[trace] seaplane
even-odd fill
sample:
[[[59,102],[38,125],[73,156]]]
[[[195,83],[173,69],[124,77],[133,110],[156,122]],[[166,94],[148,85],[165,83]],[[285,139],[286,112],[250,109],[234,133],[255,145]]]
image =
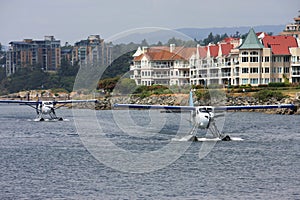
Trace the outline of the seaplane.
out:
[[[14,100],[0,100],[0,103],[17,104],[22,105],[26,105],[36,110],[37,117],[33,120],[36,121],[61,121],[65,120],[61,117],[57,117],[55,110],[60,108],[66,105],[66,104],[79,103],[85,103],[92,102],[90,103],[95,103],[98,101],[95,99],[90,99],[88,100],[64,100],[58,101],[54,100],[52,101],[39,101],[41,100],[34,101]]]
[[[235,106],[194,106],[193,95],[192,91],[190,91],[189,98],[189,106],[180,106],[158,105],[131,104],[114,104],[113,108],[142,109],[154,109],[163,110],[170,113],[175,112],[190,112],[190,118],[189,120],[192,126],[190,133],[179,140],[180,141],[210,141],[206,138],[200,138],[196,136],[197,130],[200,129],[205,129],[211,133],[213,137],[213,141],[219,140],[222,141],[231,141],[234,139],[226,134],[221,133],[216,125],[216,121],[218,117],[224,116],[224,111],[252,110],[263,109],[278,109],[285,108],[294,110],[295,106],[292,104],[284,104],[262,105],[257,105]],[[237,140],[241,140],[239,137]]]

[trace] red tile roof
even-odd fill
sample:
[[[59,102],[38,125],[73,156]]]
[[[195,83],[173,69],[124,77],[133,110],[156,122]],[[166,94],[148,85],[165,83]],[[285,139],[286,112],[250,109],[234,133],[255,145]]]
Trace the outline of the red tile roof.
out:
[[[217,57],[218,55],[219,50],[219,46],[215,45],[211,45],[209,46],[208,46],[211,58],[212,57]]]
[[[289,47],[299,47],[295,38],[291,36],[265,36],[262,40],[263,44],[265,48],[271,48],[274,55],[290,55]]]
[[[150,60],[162,61],[164,60],[168,61],[173,60],[187,60],[178,54],[169,52],[169,51],[158,49],[154,48],[156,49],[151,49],[146,52],[147,53],[141,54],[141,55],[134,58],[134,61],[141,61],[144,56],[145,56]]]
[[[207,46],[203,47],[198,47],[199,57],[202,58],[206,58],[207,56]]]
[[[234,48],[233,44],[220,44],[222,55],[229,55],[230,51]]]

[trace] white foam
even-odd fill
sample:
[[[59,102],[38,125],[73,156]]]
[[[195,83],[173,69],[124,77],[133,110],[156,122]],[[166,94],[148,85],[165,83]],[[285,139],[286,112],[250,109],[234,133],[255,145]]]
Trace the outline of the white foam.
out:
[[[188,136],[185,136],[181,138],[172,138],[171,141],[190,141],[196,136],[190,135],[186,135]],[[223,141],[219,138],[201,138],[197,137],[197,141],[202,142],[207,142],[212,141],[210,142]],[[230,137],[231,141],[243,141],[243,139],[239,137]]]
[[[245,140],[239,137],[230,137],[232,141],[242,141]]]

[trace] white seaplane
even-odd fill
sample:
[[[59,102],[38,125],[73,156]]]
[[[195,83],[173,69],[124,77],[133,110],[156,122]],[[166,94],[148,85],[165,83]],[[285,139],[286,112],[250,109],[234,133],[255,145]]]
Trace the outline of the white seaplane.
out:
[[[228,135],[224,134],[219,131],[217,127],[215,121],[217,117],[224,116],[224,114],[219,112],[225,111],[242,110],[269,109],[277,109],[284,108],[293,109],[296,107],[292,104],[264,105],[258,105],[236,106],[194,106],[192,92],[191,90],[189,97],[189,106],[179,106],[157,105],[131,104],[114,104],[114,108],[142,109],[157,109],[169,111],[171,112],[174,111],[180,112],[185,111],[190,111],[190,121],[193,127],[191,130],[190,134],[183,138],[178,139],[184,141],[209,141],[205,138],[198,138],[195,133],[197,133],[197,129],[207,129],[213,135],[213,139],[225,141],[229,141],[234,140]]]
[[[67,104],[76,103],[83,103],[92,102],[96,103],[98,101],[95,99],[91,99],[87,100],[74,100],[54,101],[56,100],[50,101],[39,101],[41,100],[36,101],[32,101],[14,100],[0,100],[0,103],[6,103],[10,104],[10,103],[29,106],[36,110],[37,116],[34,120],[35,121],[63,121],[63,117],[57,117],[55,110],[58,109]],[[46,119],[45,116],[49,116]],[[56,105],[60,105],[58,106],[56,108]]]

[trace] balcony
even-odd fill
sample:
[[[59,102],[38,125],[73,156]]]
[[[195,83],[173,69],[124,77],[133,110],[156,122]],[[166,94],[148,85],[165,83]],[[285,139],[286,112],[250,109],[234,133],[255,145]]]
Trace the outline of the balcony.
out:
[[[293,66],[300,66],[300,60],[296,60],[298,61],[292,61],[291,64]]]
[[[219,73],[210,73],[210,76],[208,77],[213,78],[218,78],[219,77]]]
[[[140,69],[141,67],[141,65],[131,65],[130,68],[132,70],[136,69]]]
[[[293,77],[300,77],[300,71],[293,71],[292,74]]]
[[[152,78],[157,79],[168,79],[171,77],[169,75],[165,75],[161,74],[163,75],[158,74],[154,74],[152,77]]]
[[[170,66],[169,65],[165,65],[161,64],[162,65],[152,65],[150,66],[154,69],[170,69]]]
[[[224,77],[230,77],[231,75],[231,73],[229,72],[222,72],[221,76]]]
[[[177,64],[179,65],[175,65],[174,68],[179,69],[189,69],[190,67],[190,65],[188,64]]]
[[[174,78],[183,79],[181,78],[185,79],[190,78],[190,75],[175,75],[170,78]]]

